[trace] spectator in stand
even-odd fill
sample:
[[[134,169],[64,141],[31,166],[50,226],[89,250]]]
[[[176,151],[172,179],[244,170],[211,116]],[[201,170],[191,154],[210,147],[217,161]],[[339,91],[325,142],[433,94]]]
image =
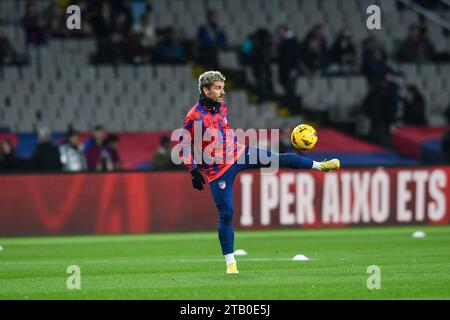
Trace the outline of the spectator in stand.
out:
[[[447,108],[444,113],[444,115],[446,119],[446,122],[449,126],[450,124],[450,103],[447,107]]]
[[[93,27],[94,34],[95,34],[97,43],[97,47],[96,62],[100,63],[109,62],[114,59],[113,53],[111,53],[111,43],[110,45],[112,31],[115,19],[114,13],[110,3],[108,1],[104,1],[99,3],[98,7],[94,7],[91,20],[90,21]]]
[[[413,85],[409,85],[405,96],[402,100],[403,104],[403,123],[406,125],[427,125],[425,114],[425,100],[423,96],[419,91],[417,87]]]
[[[37,46],[42,45],[47,43],[48,37],[46,28],[45,21],[38,12],[35,1],[28,1],[26,4],[26,9],[24,17],[22,19],[22,24],[25,30],[26,37],[26,41],[27,45],[33,45]]]
[[[225,32],[219,24],[219,18],[217,12],[211,9],[207,13],[207,21],[206,25],[201,25],[198,31],[199,53],[200,62],[206,67],[204,68],[212,69],[214,70],[218,68],[218,56],[219,50],[226,48],[227,44],[227,37]]]
[[[111,30],[111,34],[104,47],[103,48],[102,56],[105,58],[102,62],[114,64],[121,63],[123,60],[123,45],[128,38],[130,29],[128,27],[127,18],[126,14],[122,13],[114,17],[114,22]]]
[[[371,88],[363,103],[363,110],[370,120],[369,138],[374,142],[389,148],[390,134],[391,127],[394,121],[397,110],[397,89],[395,84],[391,80],[391,75],[388,73],[384,75],[383,79],[375,83]]]
[[[2,141],[1,145],[0,156],[0,172],[11,172],[20,171],[22,168],[20,159],[16,156],[15,149],[13,143],[8,139]]]
[[[293,31],[288,28],[288,26],[283,24],[277,28],[278,38],[278,47],[277,54],[279,67],[278,69],[280,82],[284,90],[284,103],[292,114],[297,114],[299,111],[300,103],[296,93],[296,81],[299,74],[299,65],[300,45]]]
[[[256,92],[258,96],[258,103],[262,103],[273,96],[272,71],[271,66],[273,57],[272,36],[268,30],[264,29],[259,29],[253,34],[249,61],[255,78],[257,83]]]
[[[115,17],[111,33],[113,34],[111,35],[117,34],[122,38],[126,37],[130,32],[131,28],[130,29],[129,24],[127,16],[125,13],[120,13]]]
[[[58,172],[62,170],[62,167],[60,159],[60,155],[57,147],[52,144],[51,139],[51,133],[48,128],[41,128],[38,132],[38,144],[32,156],[30,165],[33,171],[42,172]]]
[[[387,56],[386,52],[380,43],[378,39],[374,36],[370,36],[363,41],[362,60],[361,72],[366,75],[370,84],[373,85],[375,82],[383,80],[384,76],[388,73],[392,71],[387,62]]]
[[[63,171],[68,172],[79,172],[87,170],[87,165],[85,156],[83,152],[83,147],[79,140],[79,132],[72,130],[67,133],[65,141],[59,148],[60,158],[61,162],[63,166]]]
[[[450,164],[450,130],[444,134],[442,138],[441,147],[445,157],[447,165],[448,164]]]
[[[163,63],[182,63],[186,62],[186,58],[185,58],[182,44],[179,41],[176,35],[174,27],[167,27],[164,31],[162,40],[159,44],[156,50],[157,61]]]
[[[433,60],[434,56],[434,47],[428,37],[426,28],[421,28],[417,25],[414,24],[409,27],[409,34],[407,38],[401,46],[399,56],[399,60],[403,62],[418,63],[428,62]]]
[[[380,40],[374,35],[370,35],[362,41],[362,59],[363,61],[369,57],[372,52],[377,51],[381,51],[384,58],[388,57],[386,51],[380,42]]]
[[[385,74],[391,71],[391,70],[383,56],[382,52],[380,50],[376,50],[372,52],[370,57],[368,58],[365,73],[368,79],[370,84],[373,84],[377,82],[381,81]]]
[[[106,134],[102,126],[98,125],[94,128],[93,137],[88,141],[87,146],[85,151],[85,155],[87,163],[87,169],[90,171],[104,171],[106,170],[103,157],[104,146],[104,142]]]
[[[64,37],[67,33],[66,20],[65,13],[61,7],[53,0],[44,10],[42,16],[43,16],[44,24],[45,29],[51,37]]]
[[[152,15],[151,11],[147,11],[142,14],[140,21],[133,26],[133,33],[137,34],[139,41],[140,45],[150,51],[155,45],[157,40],[156,36],[156,32],[154,24],[152,20]]]
[[[117,145],[119,141],[119,137],[118,136],[114,134],[110,134],[105,140],[104,144],[104,148],[107,156],[106,166],[106,170],[109,171],[113,171],[122,170],[123,166],[118,152]]]
[[[238,53],[240,62],[241,64],[246,66],[251,64],[252,52],[252,48],[255,35],[254,33],[250,33],[246,38],[240,45]],[[274,44],[277,45],[276,41],[274,41]]]
[[[153,6],[152,0],[144,0],[140,1],[132,1],[131,6],[131,10],[133,17],[133,21],[134,23],[138,23],[142,17],[143,13],[152,13],[154,9]]]
[[[98,7],[94,7],[94,11],[92,14],[91,23],[93,27],[94,32],[98,40],[102,41],[110,35],[113,27],[114,21],[114,13],[110,3],[107,1],[102,1]]]
[[[20,63],[20,59],[17,53],[13,47],[12,46],[10,41],[2,31],[1,29],[0,31],[0,66],[5,65],[14,65]]]
[[[355,71],[356,63],[356,47],[353,41],[352,36],[347,27],[339,32],[332,46],[331,51],[331,60],[340,66],[342,72],[347,73],[351,73]]]
[[[310,73],[314,73],[318,71],[324,72],[329,62],[329,60],[326,40],[323,33],[323,29],[321,25],[317,23],[313,28],[308,34],[305,39],[303,44],[302,61]]]
[[[152,57],[153,51],[143,47],[140,43],[140,39],[138,35],[132,32],[128,37],[126,37],[122,43],[120,52],[121,56],[121,62],[129,64],[148,64],[152,62]]]
[[[123,46],[123,51],[124,57],[126,62],[130,63],[145,64],[151,63],[154,52],[154,48],[156,43],[157,37],[155,28],[151,18],[151,11],[145,11],[141,16],[139,22],[133,26],[131,35],[126,41]]]
[[[171,147],[170,142],[171,144],[170,138],[166,136],[162,136],[160,142],[160,144],[158,148],[153,155],[151,163],[153,167],[153,169],[158,170],[168,170],[177,169],[178,167],[172,162],[171,157]]]

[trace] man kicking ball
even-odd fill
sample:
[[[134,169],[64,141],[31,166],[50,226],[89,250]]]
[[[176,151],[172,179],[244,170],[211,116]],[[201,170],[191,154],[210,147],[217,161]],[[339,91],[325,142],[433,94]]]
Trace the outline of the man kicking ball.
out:
[[[218,236],[227,267],[227,274],[239,274],[234,254],[233,207],[233,191],[234,179],[239,172],[246,169],[261,168],[270,166],[259,156],[265,153],[271,160],[276,159],[280,168],[305,169],[312,169],[322,171],[336,170],[340,168],[340,163],[338,159],[321,162],[317,162],[299,155],[288,153],[277,154],[270,151],[244,145],[237,143],[237,139],[233,132],[227,119],[228,107],[224,100],[225,92],[225,78],[219,71],[207,71],[198,78],[198,86],[200,93],[200,99],[189,111],[184,121],[183,127],[184,131],[183,140],[189,152],[182,154],[183,161],[188,167],[191,174],[193,187],[198,190],[203,190],[205,182],[202,172],[206,175],[214,201],[218,210]],[[194,138],[196,130],[201,130],[202,138],[204,132],[209,129],[217,133],[213,139],[203,139],[199,145]],[[213,150],[208,158],[208,151]],[[185,138],[190,134],[190,139]]]

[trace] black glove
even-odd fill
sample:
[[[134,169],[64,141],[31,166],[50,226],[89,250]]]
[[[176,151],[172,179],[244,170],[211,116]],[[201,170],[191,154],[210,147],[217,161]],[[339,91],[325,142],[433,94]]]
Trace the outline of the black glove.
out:
[[[198,168],[196,168],[190,172],[191,174],[193,188],[198,190],[202,190],[204,189],[203,185],[205,184],[205,180],[204,180],[203,176]]]

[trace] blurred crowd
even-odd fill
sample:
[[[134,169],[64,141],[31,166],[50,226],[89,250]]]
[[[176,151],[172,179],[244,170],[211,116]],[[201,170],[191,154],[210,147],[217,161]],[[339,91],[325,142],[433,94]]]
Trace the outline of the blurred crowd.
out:
[[[169,23],[162,26],[156,26],[154,22],[154,9],[151,0],[134,1],[120,0],[64,0],[51,2],[47,7],[39,11],[35,0],[27,0],[25,13],[21,20],[22,26],[26,36],[26,46],[45,49],[51,39],[78,38],[91,38],[96,40],[97,49],[90,58],[92,63],[99,64],[142,64],[185,63],[192,58],[202,62],[207,67],[218,67],[218,50],[227,46],[227,38],[223,29],[219,26],[217,13],[213,10],[209,10],[206,16],[199,19],[197,39],[187,39],[180,37],[175,26]],[[22,55],[17,52],[11,42],[0,30],[0,65],[14,65],[27,63],[27,55]],[[66,17],[65,8],[71,4],[79,6],[83,15],[83,22],[80,30],[68,30],[66,26]]]
[[[93,63],[119,64],[124,63],[142,64],[149,63],[185,63],[194,59],[207,68],[219,68],[218,56],[219,50],[230,50],[226,29],[221,24],[218,12],[212,9],[207,11],[206,17],[199,17],[197,35],[195,39],[181,39],[174,24],[156,26],[154,22],[154,8],[152,0],[131,1],[123,0],[64,0],[51,2],[47,7],[39,12],[35,0],[27,0],[25,13],[21,20],[22,26],[25,32],[27,46],[46,46],[51,39],[73,37],[96,39],[97,49],[90,58]],[[243,64],[250,65],[258,82],[257,87],[258,95],[262,101],[273,95],[270,64],[279,63],[279,80],[286,92],[286,105],[292,109],[295,99],[292,93],[296,77],[300,75],[323,74],[345,74],[364,73],[371,81],[381,78],[390,68],[387,62],[389,58],[402,62],[416,63],[433,62],[450,62],[450,52],[445,51],[438,52],[430,39],[426,28],[422,25],[411,25],[407,36],[393,53],[387,53],[377,38],[373,35],[364,40],[362,44],[355,43],[350,28],[340,30],[329,46],[321,24],[316,25],[300,40],[287,24],[281,24],[276,30],[260,29],[251,33],[238,49]],[[22,60],[9,39],[0,31],[0,64],[15,64]],[[71,4],[78,5],[83,13],[82,30],[67,30],[65,8]],[[361,57],[357,56],[361,50]]]
[[[410,26],[407,38],[402,41],[395,52],[389,55],[379,40],[375,35],[371,35],[363,41],[358,51],[359,44],[355,43],[350,28],[340,30],[329,46],[321,24],[316,24],[307,34],[304,39],[299,39],[288,25],[283,24],[272,34],[270,30],[260,29],[250,34],[240,47],[240,54],[242,62],[252,68],[255,77],[258,81],[257,92],[261,100],[265,100],[273,95],[272,71],[270,67],[272,63],[278,63],[278,78],[287,95],[285,102],[292,112],[296,112],[294,105],[295,97],[288,95],[293,93],[297,77],[303,75],[341,75],[364,74],[370,83],[374,84],[384,78],[387,73],[395,73],[394,69],[388,64],[389,59],[405,63],[431,63],[450,62],[450,52],[446,51],[438,52],[429,38],[425,27],[414,24]],[[361,55],[357,57],[360,50]]]
[[[185,44],[179,39],[172,25],[156,28],[153,22],[153,8],[150,0],[143,1],[140,7],[139,17],[134,18],[131,6],[132,2],[120,0],[107,1],[101,0],[76,0],[53,2],[40,13],[36,8],[36,1],[27,1],[25,17],[21,20],[26,33],[27,45],[38,46],[45,46],[50,38],[92,38],[96,40],[97,50],[91,57],[91,62],[99,64],[106,63],[110,64],[131,63],[169,63],[186,62]],[[66,16],[64,10],[66,6],[71,4],[78,5],[83,13],[83,21],[81,30],[67,30],[66,25]]]
[[[156,26],[154,20],[154,6],[152,0],[131,1],[127,0],[62,0],[50,2],[47,7],[39,10],[35,0],[27,0],[21,23],[26,36],[26,46],[46,46],[53,38],[91,38],[96,40],[98,50],[91,56],[92,63],[107,63],[111,64],[130,63],[183,63],[196,58],[205,68],[218,68],[218,51],[233,49],[229,47],[226,29],[221,24],[218,11],[209,8],[205,17],[199,17],[197,35],[195,39],[182,39],[172,22]],[[387,67],[386,62],[388,55],[376,37],[371,36],[362,43],[362,59],[357,58],[358,44],[354,42],[350,28],[345,28],[338,33],[330,45],[324,34],[322,25],[316,24],[303,39],[298,39],[288,25],[279,25],[276,30],[259,29],[250,34],[239,48],[242,62],[251,65],[261,82],[258,86],[263,99],[270,94],[271,85],[268,79],[268,63],[278,62],[280,66],[280,80],[284,87],[289,86],[287,79],[291,79],[299,75],[337,73],[351,73],[362,72],[371,78],[379,77]],[[415,63],[430,62],[450,62],[450,52],[437,52],[423,25],[411,25],[407,36],[395,52],[389,54],[398,61]],[[14,64],[22,60],[10,41],[0,29],[0,64]],[[81,30],[67,30],[66,19],[65,7],[73,4],[79,6],[83,15]],[[416,0],[420,4],[432,8],[437,8],[432,2]],[[361,65],[357,65],[361,59]]]
[[[122,164],[117,147],[119,139],[117,135],[113,134],[107,134],[101,125],[97,125],[94,129],[92,136],[82,143],[80,139],[80,133],[71,127],[62,139],[53,140],[51,131],[47,128],[41,128],[38,132],[38,141],[35,149],[30,159],[21,158],[17,155],[13,144],[11,140],[6,139],[1,142],[0,159],[0,171],[7,172],[18,172],[22,171],[43,172],[81,172],[85,171],[98,172],[103,172],[118,171],[122,170]]]
[[[29,158],[19,156],[11,139],[0,140],[0,172],[106,172],[120,171],[125,170],[118,148],[120,137],[116,134],[107,132],[102,125],[96,125],[89,137],[70,127],[63,137],[54,136],[48,128],[44,127],[40,128],[37,133],[37,143],[32,154]],[[172,151],[172,143],[169,136],[162,135],[158,146],[149,157],[149,161],[140,168],[147,170],[185,170],[184,165],[175,165],[172,161],[171,155]]]
[[[428,125],[425,114],[426,104],[423,93],[414,85],[408,84],[408,80],[402,72],[392,67],[389,61],[408,63],[433,63],[450,62],[450,52],[437,52],[428,36],[426,28],[415,24],[410,26],[408,36],[398,45],[397,50],[389,55],[377,37],[372,35],[363,40],[359,51],[349,28],[341,29],[329,47],[321,24],[315,25],[307,34],[304,39],[299,39],[287,24],[279,25],[273,34],[267,29],[255,30],[240,46],[240,56],[243,64],[250,66],[256,81],[255,92],[259,102],[275,98],[273,80],[276,76],[283,89],[282,103],[289,110],[289,114],[302,114],[302,97],[296,93],[296,83],[299,76],[322,75],[326,76],[362,74],[366,77],[369,87],[369,92],[363,100],[359,112],[368,117],[370,121],[370,128],[367,137],[375,143],[388,147],[392,128],[397,125]],[[278,74],[273,76],[271,66],[275,62],[278,66]]]

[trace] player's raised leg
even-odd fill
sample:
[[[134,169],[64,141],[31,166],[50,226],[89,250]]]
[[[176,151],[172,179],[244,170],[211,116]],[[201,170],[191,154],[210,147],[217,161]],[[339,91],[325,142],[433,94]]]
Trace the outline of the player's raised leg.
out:
[[[279,160],[280,168],[305,169],[310,169],[322,171],[331,171],[340,169],[340,162],[338,159],[334,159],[326,161],[318,162],[313,160],[296,154],[290,153],[283,153],[278,154]],[[275,156],[277,154],[271,154]]]
[[[336,159],[320,162],[315,161],[297,154],[291,153],[274,153],[268,150],[252,147],[247,147],[245,154],[245,164],[240,166],[240,170],[255,168],[268,167],[272,164],[264,164],[261,158],[271,159],[274,157],[278,157],[279,168],[304,169],[310,169],[322,171],[331,171],[340,169],[340,161]]]

